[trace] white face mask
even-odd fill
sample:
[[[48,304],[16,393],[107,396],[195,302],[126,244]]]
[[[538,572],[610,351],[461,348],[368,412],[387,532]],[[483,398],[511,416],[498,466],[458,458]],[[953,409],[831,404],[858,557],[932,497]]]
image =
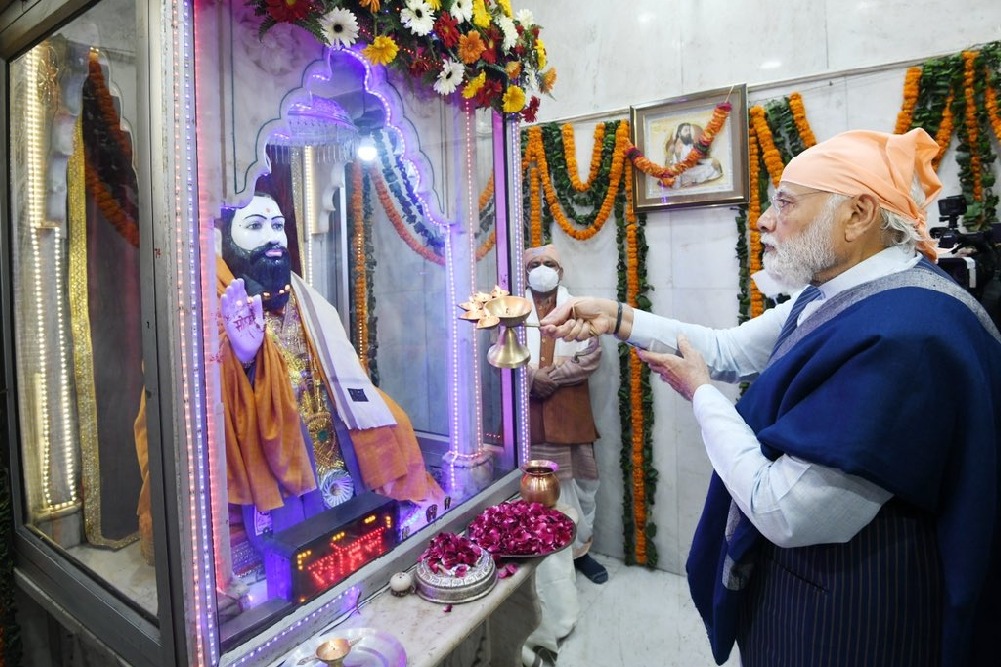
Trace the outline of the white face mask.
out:
[[[559,284],[559,274],[557,270],[547,266],[540,266],[531,270],[528,275],[528,279],[529,285],[533,291],[543,293],[549,292],[557,288]]]

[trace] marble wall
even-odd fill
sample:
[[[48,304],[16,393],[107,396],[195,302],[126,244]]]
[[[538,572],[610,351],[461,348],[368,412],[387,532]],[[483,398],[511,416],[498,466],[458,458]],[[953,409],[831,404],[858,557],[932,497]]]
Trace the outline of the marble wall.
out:
[[[875,0],[846,3],[829,0],[805,0],[801,2],[704,0],[667,3],[656,0],[636,0],[632,3],[556,0],[520,0],[514,7],[532,10],[559,76],[553,99],[544,99],[538,121],[576,122],[578,162],[587,169],[595,122],[628,117],[628,106],[743,82],[748,83],[750,104],[798,91],[803,95],[807,115],[819,140],[853,127],[892,131],[899,104],[906,61],[919,61],[1001,38],[1001,4],[977,0],[931,1]],[[720,328],[737,324],[737,238],[733,212],[725,207],[650,213],[647,225],[649,282],[655,289],[650,295],[655,312]],[[655,464],[661,474],[654,509],[661,568],[682,574],[711,469],[689,403],[654,379]],[[592,397],[602,437],[596,445],[602,476],[594,550],[613,556],[622,556],[622,479],[619,465],[618,373],[614,346],[606,343],[606,362],[592,382]],[[573,293],[615,297],[616,273],[615,231],[610,225],[590,241],[578,244],[557,231],[554,236],[566,262],[566,285]],[[954,156],[949,154],[940,169],[945,195],[960,193]],[[736,390],[723,389],[736,399]]]

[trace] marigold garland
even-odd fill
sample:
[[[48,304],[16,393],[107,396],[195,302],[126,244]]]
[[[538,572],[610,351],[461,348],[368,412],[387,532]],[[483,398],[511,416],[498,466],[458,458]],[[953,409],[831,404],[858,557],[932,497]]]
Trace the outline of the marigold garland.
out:
[[[570,220],[560,201],[550,177],[548,161],[542,143],[541,126],[534,126],[528,129],[528,139],[523,169],[527,171],[533,162],[537,167],[536,174],[540,181],[552,215],[563,231],[572,238],[581,242],[594,237],[608,220],[615,202],[615,198],[621,186],[621,177],[626,149],[629,144],[628,134],[629,128],[628,123],[621,122],[615,134],[616,141],[609,178],[609,186],[605,199],[596,213],[592,224],[582,229]]]
[[[965,120],[967,136],[967,144],[971,146],[970,155],[970,171],[973,181],[972,192],[974,200],[978,202],[983,199],[983,190],[979,151],[975,150],[978,139],[978,126],[976,116],[976,102],[974,92],[974,80],[976,73],[976,62],[979,55],[978,51],[963,51],[962,55],[964,60],[964,91],[966,106]]]
[[[796,129],[805,148],[809,148],[816,145],[817,141],[807,120],[801,94],[797,92],[793,92],[789,97],[789,103]]]
[[[630,160],[635,168],[652,177],[657,178],[663,187],[672,187],[677,177],[697,164],[699,160],[704,159],[708,154],[714,140],[729,116],[732,106],[729,102],[722,102],[715,107],[711,118],[698,139],[693,145],[692,149],[682,162],[672,165],[665,166],[655,163],[648,158],[635,146],[629,141],[626,155]]]
[[[397,233],[407,246],[426,260],[439,265],[444,265],[444,258],[440,256],[427,247],[417,242],[407,230],[403,219],[393,202],[387,185],[377,167],[369,166],[368,171],[369,177],[374,185],[381,204],[387,216]]]
[[[96,116],[91,116],[94,122],[103,123],[102,129],[113,141],[100,144],[102,155],[107,156],[111,161],[131,170],[132,148],[131,140],[121,128],[121,120],[103,74],[96,52],[91,52],[88,65],[88,80],[91,85],[85,86],[84,102],[91,100],[97,110]],[[115,195],[114,186],[103,180],[96,163],[104,160],[87,150],[85,177],[88,193],[95,202],[102,215],[127,242],[134,247],[138,247],[140,240],[139,228],[134,214],[125,208],[124,204],[129,202],[124,196],[122,203]],[[119,153],[111,154],[112,146],[117,147]]]
[[[561,129],[563,138],[566,162],[568,167],[567,171],[574,189],[579,192],[584,192],[589,189],[600,168],[605,127],[605,123],[598,123],[594,130],[594,140],[588,177],[584,183],[580,181],[579,176],[574,135],[574,128],[572,124],[568,123],[563,125]]]
[[[924,128],[933,136],[939,148],[932,165],[937,170],[950,145],[953,134],[957,135],[956,154],[962,191],[967,201],[967,213],[961,222],[970,231],[978,231],[995,222],[998,197],[993,190],[995,180],[993,169],[995,159],[989,135],[992,129],[995,135],[1001,135],[1001,119],[997,118],[996,78],[1001,56],[1001,42],[994,42],[976,50],[965,50],[956,54],[929,59],[919,67],[908,70],[905,80],[903,98],[896,131],[904,131],[916,127]],[[904,126],[909,115],[909,127]]]
[[[774,187],[778,187],[784,167],[781,155],[775,143],[774,137],[767,121],[764,106],[756,105],[749,109],[749,116],[759,143],[762,157]]]
[[[943,110],[940,124],[934,138],[939,148],[938,152],[932,161],[933,169],[937,172],[939,166],[943,158],[949,147],[954,129],[952,110],[954,98],[954,91],[950,90],[946,99]]]
[[[907,69],[905,76],[902,107],[897,116],[897,122],[894,131],[895,134],[903,134],[911,129],[914,111],[918,100],[920,88],[920,82],[922,74],[922,67],[915,66]]]
[[[989,84],[985,88],[985,104],[990,125],[998,141],[1001,142],[1001,113],[999,113],[998,94],[994,86]]]
[[[748,153],[749,177],[749,199],[747,223],[749,239],[748,258],[749,277],[761,269],[761,258],[762,250],[758,225],[762,210],[762,206],[759,183],[760,175],[760,154],[757,136],[755,128],[751,124],[749,131]],[[753,281],[749,281],[748,293],[750,298],[749,314],[752,319],[765,311],[764,296],[757,288]]]

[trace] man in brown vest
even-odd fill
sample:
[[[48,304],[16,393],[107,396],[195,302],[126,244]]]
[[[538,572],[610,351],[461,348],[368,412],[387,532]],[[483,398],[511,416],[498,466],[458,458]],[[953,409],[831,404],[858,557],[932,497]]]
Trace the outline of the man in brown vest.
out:
[[[606,569],[587,553],[591,544],[595,511],[595,497],[599,480],[593,445],[598,436],[590,404],[588,378],[597,368],[603,351],[597,341],[571,342],[539,336],[537,328],[526,327],[533,360],[528,369],[530,389],[530,427],[533,458],[552,460],[558,464],[561,487],[560,503],[567,505],[577,513],[577,535],[573,548],[574,566],[594,583],[604,583],[609,578]],[[533,312],[528,321],[536,322],[571,296],[562,285],[563,268],[555,245],[528,248],[523,256],[529,286],[525,296],[533,302]]]
[[[572,553],[565,551],[547,557],[536,570],[535,585],[540,608],[540,622],[522,648],[522,664],[526,667],[549,667],[556,664],[560,641],[574,629],[579,611],[575,568],[595,583],[604,583],[608,578],[607,569],[587,553],[592,541],[596,494],[599,482],[593,444],[598,436],[591,409],[587,378],[598,368],[602,350],[596,339],[584,342],[569,342],[540,336],[538,328],[526,327],[527,341],[533,359],[527,368],[530,390],[529,410],[532,458],[557,462],[561,489],[559,505],[576,519],[577,531]],[[562,285],[563,270],[557,250],[553,245],[525,249],[524,262],[529,287],[525,296],[534,304],[528,323],[537,322],[556,307],[572,297]]]

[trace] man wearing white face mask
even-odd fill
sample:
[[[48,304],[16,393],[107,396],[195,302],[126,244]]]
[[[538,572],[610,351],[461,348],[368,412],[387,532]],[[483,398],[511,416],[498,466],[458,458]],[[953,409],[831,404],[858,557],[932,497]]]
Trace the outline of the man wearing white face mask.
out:
[[[538,328],[526,327],[528,346],[533,357],[528,369],[530,392],[529,408],[532,458],[557,462],[560,482],[560,505],[571,507],[577,523],[577,535],[572,547],[573,569],[570,564],[570,554],[563,552],[547,558],[536,571],[536,589],[540,604],[540,625],[527,640],[523,654],[523,664],[532,667],[555,664],[559,640],[569,634],[577,620],[578,606],[574,567],[595,583],[604,583],[609,578],[606,569],[588,553],[593,533],[596,494],[599,482],[593,443],[598,436],[591,409],[587,378],[598,368],[602,352],[599,341],[569,342],[540,336]],[[561,285],[563,270],[555,245],[525,249],[524,262],[529,287],[525,296],[534,304],[528,323],[536,322],[572,296]]]

